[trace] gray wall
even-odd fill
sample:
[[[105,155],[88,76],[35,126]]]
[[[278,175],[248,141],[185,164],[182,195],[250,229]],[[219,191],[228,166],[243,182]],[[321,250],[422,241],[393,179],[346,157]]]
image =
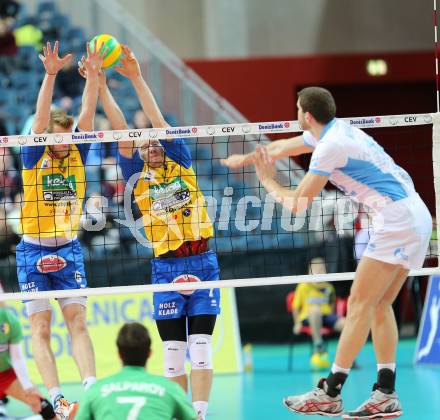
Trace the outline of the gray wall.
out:
[[[432,0],[118,0],[130,13],[143,23],[169,47],[181,57],[186,58],[263,56],[268,55],[294,55],[324,53],[344,53],[376,51],[418,51],[431,49],[433,42],[432,15]],[[58,0],[61,9],[71,15],[73,22],[88,25],[90,33],[94,33],[91,9],[92,0]],[[112,33],[111,22],[106,32]],[[28,0],[32,7],[36,0]]]

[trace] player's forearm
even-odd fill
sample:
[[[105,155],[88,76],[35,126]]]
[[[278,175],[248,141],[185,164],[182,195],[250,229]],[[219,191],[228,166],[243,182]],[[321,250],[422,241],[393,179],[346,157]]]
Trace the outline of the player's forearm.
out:
[[[282,187],[275,179],[269,178],[260,181],[270,195],[285,208],[292,212],[294,214],[300,213],[306,210],[309,204],[310,200],[308,197],[304,197],[299,194],[298,190],[292,190],[288,188]]]
[[[78,118],[78,126],[81,130],[86,131],[92,131],[94,126],[94,119],[97,105],[98,97],[98,75],[91,75],[87,77],[82,99],[82,107],[81,112]]]
[[[131,79],[134,88],[137,94],[143,110],[152,123],[153,127],[158,128],[162,128],[168,126],[162,114],[150,89],[144,80],[141,76]]]
[[[30,379],[24,357],[22,353],[21,344],[10,344],[10,349],[11,363],[13,367],[19,381],[25,390],[31,388],[33,385]]]
[[[99,90],[99,97],[106,116],[110,123],[113,130],[124,130],[128,128],[126,120],[122,111],[109,90],[108,85]]]
[[[50,111],[52,103],[53,94],[56,76],[56,74],[50,74],[46,73],[41,86],[38,97],[36,107],[36,111],[34,119],[32,126],[32,131],[37,134],[43,133],[47,128],[49,124],[50,116]]]

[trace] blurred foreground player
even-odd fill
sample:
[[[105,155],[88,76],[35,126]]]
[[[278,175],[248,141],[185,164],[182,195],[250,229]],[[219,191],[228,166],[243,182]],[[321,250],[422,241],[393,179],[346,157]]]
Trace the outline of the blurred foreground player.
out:
[[[147,329],[139,323],[130,323],[124,325],[118,333],[117,342],[118,353],[123,365],[121,372],[99,381],[92,386],[81,398],[75,420],[120,420],[125,419],[134,420],[138,419],[159,420],[195,420],[197,416],[181,387],[165,378],[147,373],[145,369],[148,358],[151,352],[151,340]]]
[[[22,352],[21,343],[23,337],[21,327],[18,319],[14,313],[6,308],[3,303],[0,303],[0,400],[7,396],[12,397],[30,406],[33,412],[40,414],[43,419],[56,419],[55,413],[53,407],[50,402],[43,398],[37,388],[35,388],[30,380],[27,369],[25,359]],[[1,413],[2,417],[6,417],[6,413]]]

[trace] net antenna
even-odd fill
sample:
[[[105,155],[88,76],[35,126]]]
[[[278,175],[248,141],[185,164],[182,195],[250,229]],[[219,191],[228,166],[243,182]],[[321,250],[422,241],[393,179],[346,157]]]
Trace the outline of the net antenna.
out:
[[[438,23],[437,0],[433,0],[433,15],[434,37],[434,51],[435,55],[436,87],[436,95],[437,113],[440,112],[439,89],[440,91],[439,84],[439,68],[438,61],[439,56],[438,35]]]

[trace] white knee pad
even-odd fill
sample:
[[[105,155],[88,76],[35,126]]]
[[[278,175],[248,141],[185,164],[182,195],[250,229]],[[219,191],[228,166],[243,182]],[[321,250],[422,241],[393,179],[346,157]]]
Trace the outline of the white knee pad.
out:
[[[205,334],[193,334],[188,337],[189,346],[189,350],[191,362],[192,369],[212,369],[212,353],[211,346],[212,336]]]
[[[187,346],[187,342],[177,341],[163,341],[164,357],[164,365],[165,377],[176,377],[186,375],[185,367],[185,363]]]
[[[58,301],[59,305],[61,309],[64,309],[64,307],[70,304],[79,304],[85,307],[87,306],[87,297],[73,297],[69,298],[59,298]]]
[[[28,317],[36,313],[46,311],[52,311],[52,310],[49,299],[35,299],[37,300],[33,300],[26,302],[25,301],[25,305]]]

